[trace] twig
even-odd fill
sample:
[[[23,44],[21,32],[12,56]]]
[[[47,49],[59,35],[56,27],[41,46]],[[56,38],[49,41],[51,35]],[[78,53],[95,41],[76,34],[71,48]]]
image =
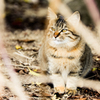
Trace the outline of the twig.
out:
[[[98,9],[94,0],[84,0],[85,3],[88,9],[92,19],[93,19],[94,23],[95,23],[98,35],[99,39],[100,37],[100,13]]]
[[[97,25],[100,20],[100,14],[94,0],[84,0],[85,3],[87,7],[92,18],[95,24]]]
[[[27,59],[30,59],[35,60],[31,57],[26,56],[19,51],[17,52],[19,53],[15,52],[14,54],[18,55]]]
[[[14,71],[13,67],[11,65],[11,61],[10,61],[8,56],[7,53],[7,52],[4,46],[2,38],[2,34],[4,34],[5,33],[4,28],[4,17],[3,19],[5,5],[4,4],[4,0],[1,0],[0,5],[0,52],[3,59],[3,61],[5,65],[7,68],[7,70],[11,78],[11,82],[12,82],[11,88],[12,86],[14,90],[14,93],[18,96],[20,100],[27,100],[24,93],[22,88],[21,85],[21,84],[18,79],[17,75]]]

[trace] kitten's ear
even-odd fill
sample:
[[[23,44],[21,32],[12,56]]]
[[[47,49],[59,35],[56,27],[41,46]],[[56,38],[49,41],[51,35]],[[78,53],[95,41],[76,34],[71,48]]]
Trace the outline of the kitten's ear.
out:
[[[73,25],[78,25],[78,24],[80,20],[80,15],[78,11],[75,12],[66,20]]]
[[[49,20],[53,20],[57,18],[57,16],[49,6],[48,11],[48,18]]]

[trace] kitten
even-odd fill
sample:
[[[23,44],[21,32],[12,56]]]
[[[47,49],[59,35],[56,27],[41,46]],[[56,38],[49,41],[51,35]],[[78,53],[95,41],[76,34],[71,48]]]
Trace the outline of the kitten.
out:
[[[87,87],[91,88],[93,87],[84,83],[85,82],[89,83],[89,81],[82,78],[80,77],[85,77],[85,76],[91,68],[92,60],[92,56],[91,51],[88,46],[87,46],[83,40],[79,35],[79,34],[75,32],[74,28],[71,27],[69,23],[73,24],[74,25],[78,25],[78,24],[80,20],[80,16],[78,12],[77,11],[73,14],[67,19],[65,19],[61,16],[57,17],[57,16],[49,7],[48,11],[49,23],[48,27],[44,36],[42,45],[39,51],[39,61],[41,69],[47,72],[54,86],[55,92],[64,93],[64,92],[68,94],[69,96],[75,94],[77,86],[84,87],[84,86]]]

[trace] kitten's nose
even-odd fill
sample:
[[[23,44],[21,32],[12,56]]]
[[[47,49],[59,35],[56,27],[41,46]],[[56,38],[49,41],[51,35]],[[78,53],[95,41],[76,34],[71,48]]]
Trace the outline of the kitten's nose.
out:
[[[58,31],[57,30],[54,34],[54,36],[55,38],[59,36],[60,35]]]

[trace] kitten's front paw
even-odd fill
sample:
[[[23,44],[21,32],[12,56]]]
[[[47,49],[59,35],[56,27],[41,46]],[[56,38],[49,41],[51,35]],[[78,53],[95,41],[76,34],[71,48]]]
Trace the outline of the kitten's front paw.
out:
[[[73,89],[66,89],[65,92],[66,93],[65,96],[69,97],[75,95],[77,91]]]
[[[66,88],[62,86],[58,86],[54,88],[56,94],[57,93],[63,94],[65,89]]]

